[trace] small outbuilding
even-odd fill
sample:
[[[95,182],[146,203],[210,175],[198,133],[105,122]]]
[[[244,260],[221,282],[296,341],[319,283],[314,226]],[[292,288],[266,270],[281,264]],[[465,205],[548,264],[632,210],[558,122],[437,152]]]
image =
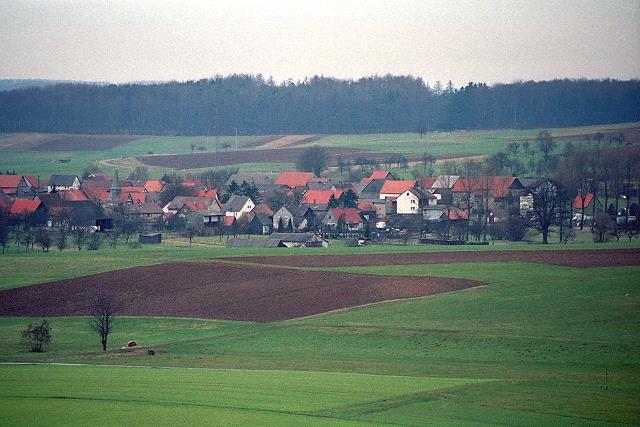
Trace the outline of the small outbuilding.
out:
[[[139,237],[139,242],[143,244],[160,244],[162,241],[162,234],[160,233],[146,233],[144,234],[140,234]]]

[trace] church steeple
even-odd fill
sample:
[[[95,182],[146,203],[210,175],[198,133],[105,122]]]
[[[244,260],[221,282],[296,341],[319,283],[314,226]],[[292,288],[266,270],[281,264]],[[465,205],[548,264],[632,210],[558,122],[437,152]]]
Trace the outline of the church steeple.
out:
[[[112,185],[109,191],[109,201],[112,202],[118,202],[120,198],[121,192],[121,186],[117,170],[117,168],[114,173]]]

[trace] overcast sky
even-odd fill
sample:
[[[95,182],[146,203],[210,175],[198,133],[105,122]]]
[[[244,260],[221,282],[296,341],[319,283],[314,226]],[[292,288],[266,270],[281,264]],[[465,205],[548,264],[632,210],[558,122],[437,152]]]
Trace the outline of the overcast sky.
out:
[[[278,81],[316,75],[353,78],[376,74],[410,74],[431,82],[453,80],[457,87],[470,81],[507,82],[522,79],[546,80],[556,78],[640,78],[640,0],[534,0],[496,1],[492,0],[392,1],[241,1],[0,1],[0,78],[45,78],[120,82],[146,80],[185,80],[235,73],[261,73]]]

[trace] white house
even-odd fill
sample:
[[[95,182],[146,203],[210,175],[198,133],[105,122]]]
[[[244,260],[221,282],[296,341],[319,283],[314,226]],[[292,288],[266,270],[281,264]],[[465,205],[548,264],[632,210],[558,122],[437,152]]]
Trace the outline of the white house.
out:
[[[246,214],[252,211],[255,207],[255,203],[249,197],[232,195],[224,206],[225,212],[225,216],[232,217],[236,219],[240,218]]]
[[[429,192],[424,192],[416,188],[409,188],[396,198],[396,212],[399,214],[420,214],[422,209],[428,206],[433,206],[437,204],[437,196]]]
[[[75,190],[80,189],[81,185],[80,181],[78,177],[74,175],[61,175],[53,174],[50,179],[47,191],[50,192],[54,191]]]

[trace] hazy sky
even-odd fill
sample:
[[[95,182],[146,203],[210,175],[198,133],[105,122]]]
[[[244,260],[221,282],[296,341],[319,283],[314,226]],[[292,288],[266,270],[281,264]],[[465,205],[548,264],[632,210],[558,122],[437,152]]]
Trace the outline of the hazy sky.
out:
[[[120,82],[140,80],[186,80],[233,73],[261,73],[278,81],[316,75],[353,78],[374,74],[413,74],[431,82],[453,80],[457,86],[470,81],[505,82],[521,79],[541,80],[564,77],[613,78],[640,78],[640,0],[476,1],[466,0],[420,1],[157,1],[0,1],[0,78],[33,78],[90,80]]]

